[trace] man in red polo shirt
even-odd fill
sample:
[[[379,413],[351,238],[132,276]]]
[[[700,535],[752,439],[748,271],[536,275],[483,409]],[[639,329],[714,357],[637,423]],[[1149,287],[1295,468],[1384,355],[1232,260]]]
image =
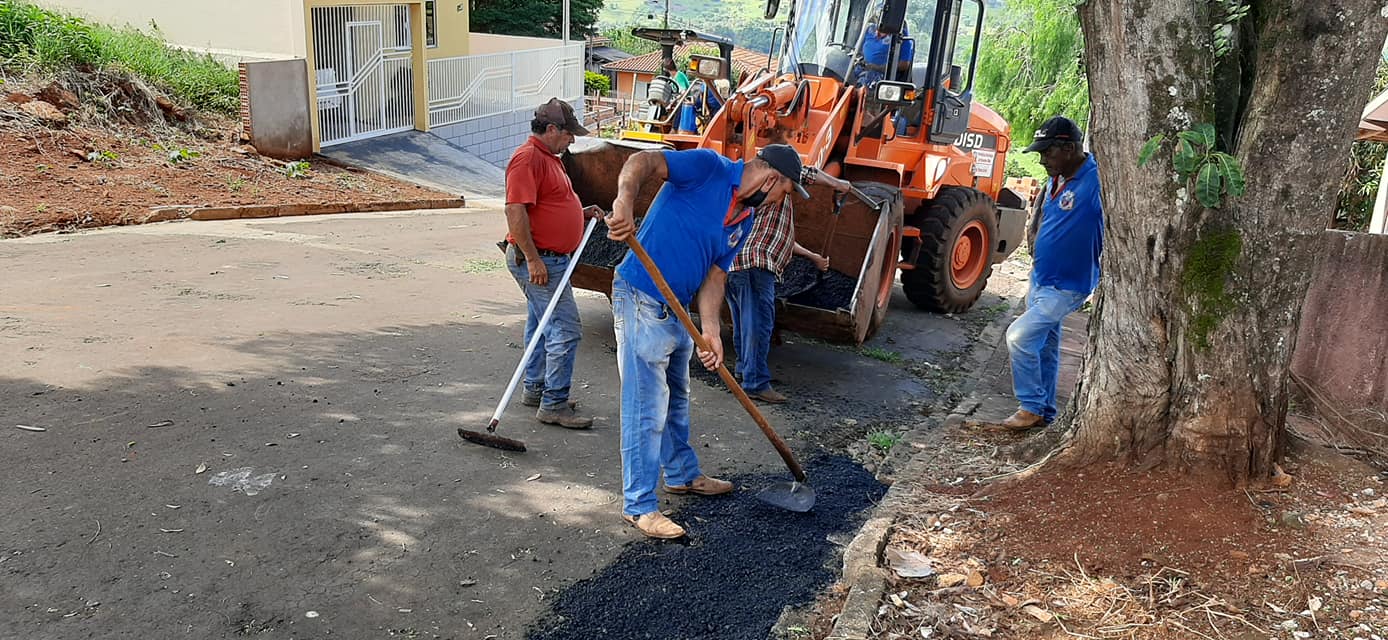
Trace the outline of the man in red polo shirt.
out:
[[[526,296],[528,310],[525,332],[526,344],[531,340],[539,321],[553,296],[561,296],[549,323],[525,367],[522,403],[537,408],[538,421],[574,429],[587,429],[593,419],[578,415],[569,397],[572,373],[581,331],[580,316],[569,285],[559,289],[559,282],[581,241],[585,216],[602,215],[598,209],[583,210],[558,155],[566,151],[577,135],[588,135],[569,104],[555,97],[535,110],[531,125],[532,135],[511,155],[506,172],[506,215],[509,232],[506,241],[506,264]]]

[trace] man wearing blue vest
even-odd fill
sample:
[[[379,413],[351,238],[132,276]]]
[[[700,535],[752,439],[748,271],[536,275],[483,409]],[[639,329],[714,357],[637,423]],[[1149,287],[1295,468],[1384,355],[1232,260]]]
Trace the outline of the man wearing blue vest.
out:
[[[1057,416],[1056,398],[1062,324],[1065,317],[1079,308],[1099,283],[1104,226],[1097,161],[1082,149],[1083,134],[1074,122],[1059,115],[1044,122],[1025,152],[1039,152],[1041,163],[1050,177],[1043,193],[1032,242],[1033,264],[1026,311],[1010,325],[1005,335],[1010,353],[1014,393],[1021,407],[1001,424],[1008,429],[1023,430],[1044,426]]]
[[[610,239],[623,242],[635,229],[633,205],[643,182],[656,179],[665,181],[636,234],[681,304],[687,306],[697,299],[702,334],[712,351],[698,351],[699,362],[712,371],[719,367],[723,358],[720,317],[727,274],[753,224],[752,212],[765,201],[778,202],[792,191],[809,197],[801,183],[802,164],[797,152],[788,145],[769,145],[749,161],[730,161],[712,150],[644,151],[630,157],[621,171],[617,196],[607,221]],[[615,271],[612,298],[621,385],[621,452],[623,467],[624,519],[650,538],[681,538],[686,531],[660,512],[655,491],[663,471],[667,492],[677,494],[716,495],[732,492],[733,483],[703,475],[696,453],[690,445],[689,364],[695,345],[639,260],[630,252]]]

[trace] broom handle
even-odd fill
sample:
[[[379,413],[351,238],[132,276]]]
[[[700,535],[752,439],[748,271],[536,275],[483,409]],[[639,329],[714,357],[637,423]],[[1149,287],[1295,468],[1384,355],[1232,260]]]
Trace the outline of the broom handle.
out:
[[[536,347],[566,287],[590,236],[597,222],[597,218],[590,218],[578,247],[573,253],[556,291],[550,300],[526,347],[523,355],[488,425],[488,431],[494,430],[505,408],[508,404],[523,374],[525,366]]]
[[[796,480],[802,483],[806,482],[806,475],[789,448],[767,421],[724,364],[720,362],[718,369],[719,376],[751,416],[781,457]],[[711,351],[709,345],[693,322],[685,308],[681,305],[658,268],[633,234],[626,237],[626,243],[639,259],[665,299],[666,305],[674,311],[694,341],[697,348],[704,351]]]

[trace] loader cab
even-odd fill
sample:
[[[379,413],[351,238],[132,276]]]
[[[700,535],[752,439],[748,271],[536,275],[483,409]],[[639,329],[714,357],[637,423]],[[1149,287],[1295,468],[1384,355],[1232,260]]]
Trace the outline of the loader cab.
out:
[[[932,33],[934,35],[921,86],[931,103],[928,107],[931,118],[928,139],[934,144],[951,144],[966,132],[969,125],[979,45],[981,41],[984,13],[984,0],[940,0],[936,6]]]
[[[927,139],[934,144],[950,144],[959,138],[969,127],[978,46],[981,39],[984,6],[982,0],[941,0],[933,4],[934,11],[927,14],[917,2],[921,10],[908,11],[906,22],[911,28],[930,34],[928,48],[912,67],[910,77],[898,79],[894,84],[898,87],[880,86],[870,94],[870,99],[886,104],[895,104],[908,135],[915,137],[923,126],[927,128]],[[899,96],[912,95],[913,101],[891,100]]]
[[[781,59],[783,73],[831,78],[843,82],[847,80],[859,51],[872,7],[880,5],[882,0],[798,0],[792,4],[788,34],[784,41]],[[772,11],[777,0],[769,0],[768,12]]]
[[[948,145],[968,129],[978,47],[982,34],[984,0],[797,0],[792,4],[788,32],[781,56],[783,73],[823,77],[866,86],[870,110],[896,108],[912,133],[927,125],[929,141]],[[880,47],[885,46],[886,62],[881,74],[861,82],[865,48],[880,55]],[[768,0],[767,15],[774,15],[780,1]],[[877,84],[893,85],[897,88],[877,88]],[[878,99],[898,96],[895,102]]]

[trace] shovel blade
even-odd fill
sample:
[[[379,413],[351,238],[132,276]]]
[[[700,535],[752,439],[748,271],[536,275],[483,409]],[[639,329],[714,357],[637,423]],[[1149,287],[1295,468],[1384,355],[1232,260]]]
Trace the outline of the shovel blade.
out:
[[[769,485],[756,495],[758,499],[770,505],[791,511],[801,513],[810,511],[815,504],[816,496],[814,489],[807,484],[799,482],[780,482]]]
[[[470,442],[484,446],[507,451],[526,452],[526,445],[520,441],[495,435],[494,433],[486,432],[471,431],[458,428],[457,432],[460,437]]]

